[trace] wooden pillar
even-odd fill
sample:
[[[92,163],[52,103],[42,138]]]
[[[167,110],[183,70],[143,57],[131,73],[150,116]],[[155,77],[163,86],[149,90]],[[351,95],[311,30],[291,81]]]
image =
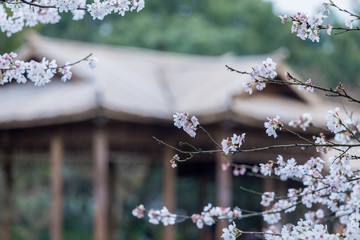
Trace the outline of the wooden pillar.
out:
[[[95,217],[94,222],[95,240],[108,240],[108,161],[109,149],[107,135],[104,126],[95,127],[93,135],[93,144],[94,172],[94,177]]]
[[[108,215],[109,223],[108,227],[109,235],[108,233],[109,240],[114,239],[116,239],[116,230],[117,232],[119,222],[117,217],[118,213],[117,193],[116,188],[116,183],[117,177],[116,179],[117,174],[116,163],[113,161],[109,160],[109,165],[108,172],[109,170],[108,186],[109,192],[108,199],[109,197],[108,206]]]
[[[276,180],[276,189],[272,190],[279,196],[287,196],[288,192],[288,190],[287,183],[288,185],[289,181],[284,181]],[[289,222],[288,221],[289,214],[281,213],[281,221],[276,225],[280,228],[279,229],[285,224]]]
[[[51,191],[52,195],[51,208],[51,219],[50,228],[51,240],[62,240],[63,238],[62,234],[63,224],[63,179],[62,175],[63,159],[63,153],[64,149],[62,136],[58,132],[52,136],[50,143],[50,151],[51,173]]]
[[[231,207],[232,205],[232,199],[233,195],[232,190],[232,171],[231,167],[227,168],[228,169],[224,171],[222,168],[222,163],[226,163],[226,158],[222,152],[220,152],[216,154],[216,188],[217,206],[224,207]],[[216,223],[215,235],[215,239],[221,239],[222,231],[222,229],[228,226],[229,225],[228,221],[220,221]]]
[[[12,217],[13,209],[13,168],[12,150],[8,149],[7,148],[4,152],[3,164],[4,182],[4,203],[3,214],[4,218],[2,228],[3,229],[2,234],[2,239],[5,240],[11,240],[12,238],[12,225],[13,221]]]
[[[176,186],[177,170],[176,168],[172,168],[171,165],[170,161],[173,157],[175,153],[174,152],[173,150],[169,148],[165,148],[165,150],[163,156],[163,205],[167,207],[170,212],[175,212],[177,203],[176,198]],[[176,226],[172,225],[173,226],[167,226],[163,227],[163,234],[162,239],[165,240],[175,240],[176,238]]]

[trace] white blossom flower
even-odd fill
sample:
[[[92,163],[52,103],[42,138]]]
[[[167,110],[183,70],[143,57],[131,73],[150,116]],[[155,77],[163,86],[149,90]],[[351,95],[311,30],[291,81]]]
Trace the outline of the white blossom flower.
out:
[[[307,129],[310,125],[312,120],[312,116],[308,113],[304,113],[300,116],[299,116],[297,120],[293,120],[289,122],[289,126],[295,127],[293,128],[299,127],[305,131],[306,131],[306,127]]]
[[[102,0],[104,1],[94,0],[92,3],[86,4],[86,0],[37,0],[35,3],[42,7],[33,6],[30,2],[20,1],[6,2],[0,5],[0,30],[10,36],[15,33],[21,31],[25,27],[35,27],[38,23],[47,24],[53,24],[59,22],[61,18],[60,13],[70,11],[73,15],[73,20],[81,20],[87,11],[93,18],[102,20],[107,15],[113,13],[117,13],[124,16],[126,12],[136,10],[138,12],[144,8],[145,4],[144,0]]]
[[[252,72],[250,72],[251,80],[250,82],[244,82],[243,85],[245,92],[248,92],[251,96],[252,92],[252,88],[254,85],[256,89],[260,91],[264,89],[266,86],[266,79],[273,79],[277,76],[277,72],[275,70],[277,64],[270,58],[268,58],[262,62],[262,65],[257,65],[252,67]]]
[[[311,79],[309,79],[304,83],[307,85],[299,85],[298,88],[300,91],[307,93],[308,92],[312,92],[314,91],[314,87],[311,86]]]
[[[274,199],[275,193],[273,192],[264,192],[262,195],[262,200],[260,204],[265,207],[269,206],[270,204]]]
[[[223,152],[227,155],[231,152],[229,151],[233,152],[237,151],[242,145],[245,140],[245,133],[244,133],[240,135],[233,134],[233,137],[231,137],[230,141],[229,138],[223,139],[221,143]]]
[[[351,30],[353,27],[353,21],[355,20],[351,19],[346,19],[345,22],[345,26],[350,28]]]
[[[281,20],[281,23],[285,23],[288,19],[287,15],[283,15],[282,17],[281,15],[279,16]]]
[[[332,35],[331,34],[333,28],[334,27],[329,24],[326,25],[327,33],[328,35]]]
[[[314,42],[314,41],[318,42],[320,41],[319,36],[319,31],[324,28],[323,27],[323,22],[326,17],[327,19],[327,15],[324,15],[324,13],[330,13],[328,10],[329,5],[327,5],[323,4],[321,11],[321,12],[315,15],[309,16],[307,14],[299,12],[295,14],[289,18],[286,15],[284,16],[280,16],[282,24],[283,23],[284,23],[289,19],[293,22],[292,23],[291,32],[296,33],[297,33],[298,38],[299,37],[303,40],[309,39]],[[326,25],[327,33],[330,35],[333,27],[329,24]]]
[[[260,166],[260,170],[261,174],[263,174],[265,176],[271,176],[273,164],[271,163],[267,163],[265,164],[261,163],[259,164]]]
[[[346,129],[343,125],[341,120],[339,114],[340,109],[337,106],[335,109],[331,110],[329,110],[327,115],[326,116],[327,123],[328,129],[334,133],[337,133],[346,130]]]
[[[190,135],[191,137],[195,137],[196,135],[197,126],[199,126],[200,125],[197,118],[194,116],[190,117],[189,114],[190,113],[177,113],[173,115],[174,121],[174,125],[179,128],[181,128],[182,127],[184,131]]]
[[[176,162],[180,160],[180,156],[179,158],[178,154],[175,154],[171,160],[170,159],[171,166],[172,168],[176,168],[177,166]]]
[[[313,136],[313,139],[315,139],[315,144],[322,145],[327,145],[328,143],[325,138],[325,135],[322,133],[320,133],[320,137],[317,137]],[[324,146],[317,146],[316,149],[317,152],[323,153],[327,153],[328,148]]]
[[[93,69],[97,67],[99,62],[98,58],[94,57],[90,57],[88,60],[88,64],[91,69]]]
[[[264,123],[265,129],[266,127],[266,132],[268,135],[269,136],[274,136],[275,139],[277,137],[276,130],[279,129],[281,130],[282,128],[282,123],[280,121],[280,117],[277,115],[276,117],[271,119],[270,118],[266,118],[270,121]]]
[[[139,218],[139,219],[144,217],[144,213],[145,209],[143,204],[140,205],[136,207],[136,208],[132,210],[132,215],[138,218]]]
[[[235,224],[234,222],[231,224],[226,228],[224,228],[222,229],[223,233],[221,236],[224,240],[236,240],[238,234],[237,233],[237,229]]]

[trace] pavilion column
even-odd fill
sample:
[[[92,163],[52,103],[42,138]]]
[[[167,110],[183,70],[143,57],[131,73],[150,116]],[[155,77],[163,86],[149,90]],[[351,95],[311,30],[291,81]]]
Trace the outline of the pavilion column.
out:
[[[109,170],[108,185],[109,192],[108,195],[108,220],[109,218],[108,227],[108,234],[109,240],[114,239],[116,239],[116,230],[117,232],[119,222],[117,217],[118,213],[117,192],[116,190],[117,174],[116,162],[110,160],[109,158],[108,172]]]
[[[224,171],[222,168],[222,163],[226,163],[227,161],[226,156],[225,158],[224,153],[220,152],[216,154],[216,196],[217,206],[224,207],[231,207],[232,203],[233,194],[232,189],[232,171],[231,167],[229,167]],[[215,239],[221,239],[222,231],[222,229],[228,226],[230,224],[226,221],[219,221],[216,225],[215,235]]]
[[[177,169],[171,167],[170,161],[176,153],[170,148],[166,147],[164,148],[163,161],[162,159],[163,165],[163,205],[167,207],[169,211],[174,213],[176,209],[177,204],[176,189]],[[172,225],[163,227],[163,233],[162,240],[176,240],[176,226]]]
[[[95,126],[93,134],[93,147],[94,173],[94,187],[95,207],[94,232],[95,236],[94,240],[108,240],[108,181],[109,177],[108,170],[108,166],[109,146],[105,126]]]
[[[50,144],[50,151],[51,173],[51,190],[52,196],[51,194],[52,199],[51,204],[51,217],[50,228],[51,240],[62,240],[63,238],[62,234],[63,224],[63,181],[62,170],[63,164],[64,146],[62,134],[56,133],[51,137]]]
[[[2,228],[3,229],[2,234],[2,239],[5,240],[11,240],[12,238],[12,226],[13,220],[12,218],[13,208],[13,164],[12,151],[8,149],[5,149],[4,154],[3,162],[4,184],[4,201],[3,216],[4,216]]]

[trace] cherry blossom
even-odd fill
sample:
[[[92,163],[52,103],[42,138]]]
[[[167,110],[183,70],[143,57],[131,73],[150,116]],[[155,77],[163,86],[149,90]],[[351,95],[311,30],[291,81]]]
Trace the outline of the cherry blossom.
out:
[[[252,68],[252,72],[249,73],[251,77],[251,82],[244,82],[243,85],[245,92],[247,92],[252,95],[252,88],[254,85],[256,89],[260,91],[264,89],[266,86],[266,80],[269,79],[274,79],[277,75],[276,71],[275,70],[277,65],[271,58],[267,58],[266,60],[262,62],[262,65],[257,65]]]
[[[270,204],[274,199],[275,193],[273,192],[264,192],[262,195],[262,200],[260,204],[261,204],[261,205],[266,207],[270,205]]]
[[[289,20],[288,19],[287,15],[283,15],[282,17],[281,15],[279,16],[281,20],[281,23],[287,23],[285,22]]]
[[[346,20],[345,21],[345,26],[351,29],[353,29],[353,25],[354,19],[348,19]]]
[[[223,139],[221,143],[223,152],[227,155],[231,152],[235,152],[236,150],[240,149],[241,146],[244,141],[245,137],[245,133],[244,133],[240,135],[233,134],[233,137],[231,137],[230,141],[229,138]]]
[[[293,120],[289,122],[289,126],[294,127],[294,128],[299,127],[304,131],[306,131],[306,127],[307,128],[310,126],[312,119],[311,115],[309,113],[305,113],[300,116],[299,116],[297,120]]]
[[[246,165],[242,165],[238,167],[236,166],[235,168],[234,166],[233,173],[234,176],[245,175],[245,174],[247,170],[245,166]]]
[[[60,21],[62,12],[71,12],[73,15],[73,20],[81,20],[87,11],[93,18],[102,20],[107,14],[117,13],[123,16],[128,11],[139,11],[143,9],[145,5],[144,0],[96,0],[87,4],[87,0],[46,0],[26,1],[14,0],[12,1],[4,1],[0,6],[0,31],[5,33],[9,37],[13,34],[19,32],[25,27],[33,27],[40,23],[43,24],[53,24]],[[33,82],[37,86],[42,86],[50,82],[53,77],[58,73],[62,74],[61,81],[67,81],[72,78],[71,66],[82,61],[88,61],[88,65],[92,69],[96,67],[98,63],[98,58],[89,56],[73,64],[67,63],[64,65],[58,65],[55,60],[50,60],[43,58],[40,62],[32,60],[28,62],[19,60],[15,60],[17,54],[13,53],[0,55],[0,70],[2,73],[2,77],[0,80],[0,85],[14,81],[25,84],[28,80]]]
[[[328,36],[329,34],[330,36],[333,28],[333,26],[329,24],[328,24],[326,26]]]
[[[99,61],[98,58],[94,57],[90,57],[88,60],[88,64],[91,69],[95,69],[98,65]]]
[[[138,218],[139,218],[139,219],[144,217],[144,212],[145,210],[144,205],[140,204],[140,205],[136,207],[136,208],[132,210],[132,215]]]
[[[232,209],[228,207],[226,208],[215,206],[209,203],[208,205],[204,207],[203,211],[200,213],[195,213],[190,216],[192,217],[184,216],[179,216],[168,211],[167,207],[163,207],[161,210],[151,209],[147,211],[148,213],[149,222],[156,225],[162,223],[164,226],[176,224],[175,223],[177,219],[190,218],[197,227],[197,228],[202,229],[205,225],[210,226],[214,225],[216,220],[227,220],[231,221],[235,219],[241,219],[242,215],[242,212],[240,208],[236,207]],[[142,204],[132,210],[132,214],[136,217],[143,218],[146,210]]]
[[[335,109],[331,110],[329,110],[327,116],[326,114],[327,125],[328,129],[334,133],[338,133],[342,131],[346,130],[346,129],[342,123],[341,118],[340,120],[339,112],[340,110],[337,106]]]
[[[148,212],[149,222],[153,224],[157,224],[161,223],[165,226],[172,225],[174,225],[177,217],[177,216],[178,215],[170,213],[166,207],[164,207],[160,210],[158,210],[150,209]]]
[[[171,160],[170,159],[171,166],[172,168],[176,168],[177,166],[176,162],[180,160],[180,156],[179,158],[178,154],[175,154]]]
[[[274,136],[275,139],[277,137],[276,130],[279,129],[281,130],[282,128],[282,123],[280,121],[280,117],[278,115],[274,118],[266,118],[270,121],[264,123],[265,128],[267,129],[266,132],[268,135],[269,136]]]
[[[239,234],[238,235],[238,231],[234,222],[233,223],[228,226],[228,227],[223,229],[223,234],[220,236],[225,240],[235,240]]]
[[[331,5],[329,4],[331,3],[322,3],[320,10],[320,13],[324,14],[325,13],[330,14],[330,9],[329,9]]]
[[[279,16],[282,24],[283,23],[290,21],[292,22],[291,32],[296,33],[302,40],[309,39],[313,42],[319,42],[320,40],[319,35],[319,31],[325,29],[328,35],[330,35],[334,27],[329,24],[324,24],[324,20],[327,18],[330,13],[330,8],[331,6],[336,8],[340,11],[344,12],[350,15],[351,19],[345,19],[345,26],[349,28],[349,29],[353,29],[353,22],[359,20],[359,16],[356,15],[346,10],[340,8],[334,4],[334,1],[330,0],[326,3],[323,3],[318,14],[313,15],[309,16],[307,13],[299,12],[290,17],[286,16],[288,15]],[[336,28],[339,29],[345,30],[347,29],[341,28]]]
[[[190,117],[189,114],[190,113],[177,113],[173,115],[174,121],[174,125],[179,128],[184,128],[182,129],[192,137],[195,137],[196,135],[197,126],[199,126],[199,124],[198,119],[194,116]]]
[[[325,135],[322,133],[320,133],[320,137],[313,136],[314,141],[315,139],[315,144],[320,145],[324,145],[328,144],[328,143],[325,138]],[[316,149],[317,152],[322,153],[327,153],[328,150],[329,149],[323,146],[317,146]]]
[[[319,31],[324,28],[322,24],[327,15],[324,15],[324,13],[329,13],[329,8],[328,10],[329,5],[323,5],[321,12],[315,15],[310,16],[305,13],[299,12],[288,18],[286,15],[280,17],[282,24],[288,21],[292,22],[291,32],[296,33],[302,40],[309,39],[313,42],[319,42],[320,40],[319,35]],[[327,33],[330,35],[333,28],[330,24],[326,24]]]
[[[271,176],[272,173],[273,161],[269,162],[271,163],[265,163],[267,164],[260,163],[260,170],[261,174],[263,174],[265,176]]]
[[[297,225],[283,226],[279,235],[275,235],[270,231],[264,235],[266,240],[288,240],[311,239],[317,239],[336,240],[340,240],[341,238],[340,234],[330,234],[326,226],[321,224],[315,224],[309,220],[302,220],[302,219],[298,221]]]
[[[26,83],[28,80],[34,83],[35,86],[42,86],[50,82],[53,77],[58,73],[62,74],[61,81],[65,82],[70,79],[72,75],[71,70],[71,66],[77,63],[67,63],[64,65],[58,65],[55,60],[50,60],[43,58],[40,62],[33,60],[27,62],[19,60],[16,60],[17,54],[12,52],[10,54],[6,53],[0,56],[0,69],[2,72],[2,79],[0,79],[0,83],[1,85],[15,81],[18,83]],[[87,61],[90,55],[77,62]]]
[[[303,84],[298,85],[298,89],[301,91],[306,93],[307,92],[312,92],[314,91],[314,87],[311,86],[311,79],[309,79],[304,83],[307,85],[303,85]]]
[[[86,4],[86,0],[49,0],[27,1],[13,0],[15,1],[5,1],[5,3],[0,5],[0,30],[10,36],[15,33],[20,31],[25,27],[35,27],[38,23],[45,24],[53,24],[59,22],[61,18],[60,13],[65,12],[71,12],[73,15],[73,20],[81,20],[84,16],[85,12],[87,12],[95,19],[101,20],[106,16],[113,13],[116,13],[124,16],[127,11],[132,11],[136,10],[138,12],[143,9],[145,5],[144,0],[95,0],[91,3]]]

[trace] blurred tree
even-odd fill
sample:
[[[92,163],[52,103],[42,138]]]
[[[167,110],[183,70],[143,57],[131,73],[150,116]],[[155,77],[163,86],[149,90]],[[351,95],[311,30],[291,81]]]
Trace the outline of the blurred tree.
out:
[[[8,51],[12,51],[19,48],[21,45],[25,43],[24,34],[25,33],[21,32],[16,34],[15,34],[10,38],[6,37],[6,35],[4,34],[0,34],[0,43],[1,41],[0,48],[0,54],[1,54]]]
[[[91,41],[103,43],[146,48],[167,51],[207,55],[219,55],[229,52],[239,55],[256,54],[264,54],[284,46],[288,48],[291,55],[290,65],[304,78],[312,77],[316,82],[321,82],[329,85],[339,81],[354,83],[358,82],[360,74],[357,66],[360,59],[355,53],[356,44],[359,40],[357,34],[347,34],[346,38],[339,35],[332,40],[324,36],[319,44],[312,44],[308,41],[302,41],[289,31],[290,25],[281,25],[278,17],[273,14],[272,3],[259,0],[225,0],[221,1],[213,0],[171,0],[167,1],[151,0],[141,14],[128,13],[127,19],[110,16],[104,21],[92,21],[88,15],[84,21],[73,22],[70,15],[66,17],[58,25],[46,25],[41,28],[41,33],[49,36],[60,37],[84,41]],[[342,74],[345,70],[348,77],[344,78]]]

